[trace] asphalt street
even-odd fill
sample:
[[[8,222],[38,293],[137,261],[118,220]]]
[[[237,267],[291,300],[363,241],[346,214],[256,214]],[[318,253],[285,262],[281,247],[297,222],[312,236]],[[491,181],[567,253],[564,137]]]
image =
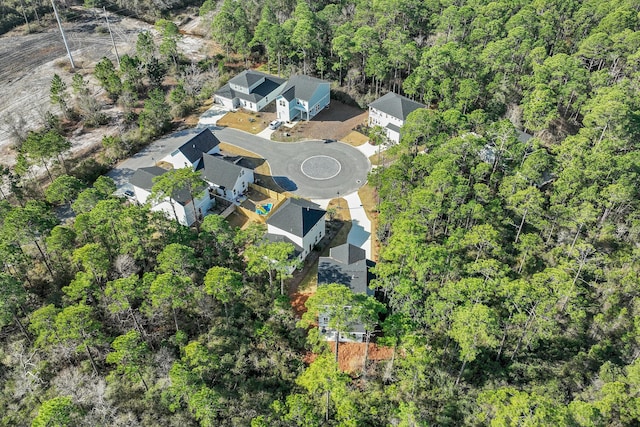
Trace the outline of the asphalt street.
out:
[[[368,159],[356,148],[340,142],[309,141],[292,143],[283,143],[275,142],[244,132],[230,128],[221,128],[210,126],[211,130],[221,141],[255,153],[266,160],[277,183],[285,190],[302,197],[317,199],[327,199],[354,192],[366,182],[371,165]],[[201,127],[178,132],[154,142],[140,152],[122,162],[107,174],[116,182],[120,192],[130,187],[127,181],[137,168],[151,166],[174,150],[200,131]],[[326,175],[320,171],[305,174],[302,169],[303,161],[316,156],[321,156],[333,159],[340,164],[339,171],[334,174],[335,162],[330,160],[325,164],[332,169],[332,173]]]

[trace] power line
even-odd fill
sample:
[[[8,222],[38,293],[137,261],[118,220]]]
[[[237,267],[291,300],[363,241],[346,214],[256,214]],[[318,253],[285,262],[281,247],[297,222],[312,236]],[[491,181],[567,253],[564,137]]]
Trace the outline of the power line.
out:
[[[76,69],[73,60],[72,55],[67,42],[61,23],[54,0],[51,0],[51,1],[56,19],[62,36],[65,47],[67,51],[70,62],[72,69]]]

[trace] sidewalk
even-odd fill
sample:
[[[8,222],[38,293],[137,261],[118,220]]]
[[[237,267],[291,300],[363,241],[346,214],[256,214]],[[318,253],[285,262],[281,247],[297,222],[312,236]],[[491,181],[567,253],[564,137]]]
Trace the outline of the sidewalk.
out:
[[[367,216],[357,191],[341,197],[346,200],[349,207],[349,211],[352,225],[346,241],[365,250],[368,259],[372,259],[371,240],[371,223]],[[331,199],[313,199],[312,201],[317,204],[326,209]]]

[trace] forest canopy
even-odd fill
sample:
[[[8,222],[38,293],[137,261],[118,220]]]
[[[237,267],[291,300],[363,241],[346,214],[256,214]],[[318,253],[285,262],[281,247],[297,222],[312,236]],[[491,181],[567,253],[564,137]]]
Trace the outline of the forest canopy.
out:
[[[637,301],[640,269],[639,140],[640,4],[629,0],[518,0],[514,1],[384,0],[371,1],[207,0],[199,10],[225,55],[284,74],[301,72],[332,80],[335,96],[364,105],[391,90],[428,105],[410,115],[402,130],[402,141],[385,153],[389,161],[373,170],[368,181],[378,193],[376,240],[381,244],[375,283],[386,305],[376,341],[393,349],[393,359],[373,364],[366,374],[341,372],[329,351],[302,328],[267,264],[250,261],[262,229],[234,230],[219,217],[208,216],[197,232],[112,196],[104,178],[88,188],[67,177],[55,183],[65,190],[14,205],[0,200],[0,335],[1,425],[83,425],[320,426],[527,425],[620,426],[640,422],[640,308]],[[75,222],[62,226],[50,208],[69,203],[76,212]]]

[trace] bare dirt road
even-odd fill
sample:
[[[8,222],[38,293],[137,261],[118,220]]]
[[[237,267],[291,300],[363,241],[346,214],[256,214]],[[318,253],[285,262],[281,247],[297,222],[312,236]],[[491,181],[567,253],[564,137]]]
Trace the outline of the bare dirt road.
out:
[[[23,34],[18,30],[0,37],[0,116],[0,163],[11,165],[15,162],[15,153],[9,148],[12,142],[10,128],[5,121],[21,117],[29,130],[42,126],[46,111],[59,112],[51,105],[49,95],[50,83],[54,73],[59,74],[70,88],[72,75],[64,45],[57,26],[52,26],[40,33]],[[86,75],[91,72],[98,61],[105,56],[115,61],[115,54],[107,28],[104,15],[100,9],[89,10],[76,8],[77,14],[63,25],[76,67],[76,71]],[[138,32],[145,30],[151,30],[153,26],[138,20],[109,14],[109,20],[119,55],[134,52]],[[80,151],[101,140],[102,135],[115,132],[115,127],[106,127],[71,138],[72,151]],[[185,36],[179,46],[187,56],[196,60],[202,59],[203,55],[199,53],[205,41],[197,37]],[[94,82],[91,87],[99,95],[100,90]]]

